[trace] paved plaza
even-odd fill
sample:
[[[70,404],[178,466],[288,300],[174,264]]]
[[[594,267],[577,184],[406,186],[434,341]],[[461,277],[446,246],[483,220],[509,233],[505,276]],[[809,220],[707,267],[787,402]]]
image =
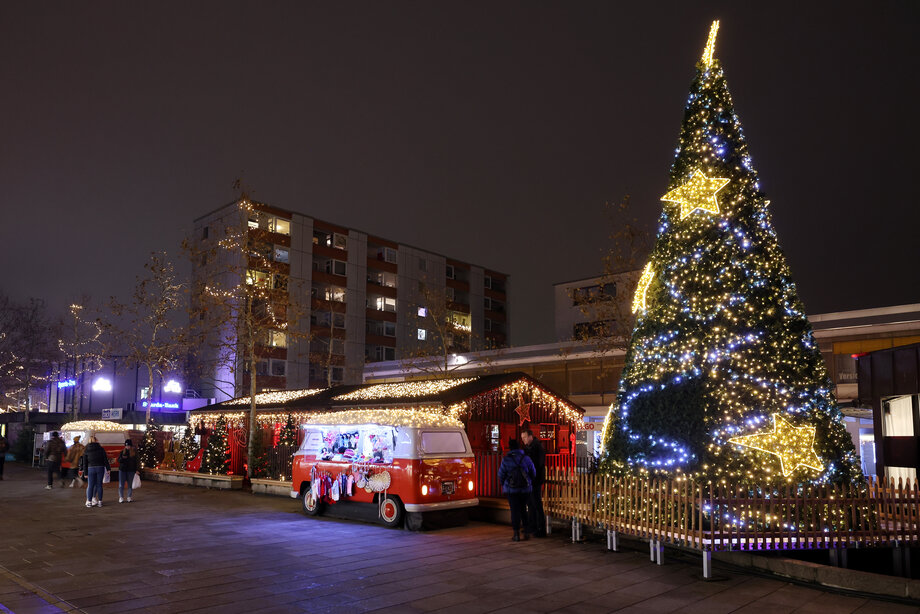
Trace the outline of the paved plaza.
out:
[[[336,518],[305,518],[295,500],[146,482],[131,504],[117,504],[116,484],[106,485],[104,508],[86,509],[82,490],[65,488],[44,489],[43,472],[7,462],[5,480],[0,483],[0,611],[21,614],[67,611],[100,614],[111,612],[301,612],[346,614],[364,612],[515,613],[538,612],[675,612],[780,614],[784,612],[884,613],[919,612],[920,608],[831,593],[778,580],[718,569],[719,581],[702,581],[697,560],[683,562],[673,557],[663,566],[652,565],[642,551],[606,552],[600,543],[571,544],[564,535],[518,543],[510,542],[510,528],[482,523],[418,533]]]

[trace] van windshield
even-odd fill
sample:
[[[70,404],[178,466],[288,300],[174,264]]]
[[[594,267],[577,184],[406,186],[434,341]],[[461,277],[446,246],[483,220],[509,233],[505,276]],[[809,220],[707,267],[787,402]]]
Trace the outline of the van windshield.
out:
[[[462,454],[466,452],[466,447],[461,432],[457,431],[422,431],[420,440],[421,452],[429,454]]]

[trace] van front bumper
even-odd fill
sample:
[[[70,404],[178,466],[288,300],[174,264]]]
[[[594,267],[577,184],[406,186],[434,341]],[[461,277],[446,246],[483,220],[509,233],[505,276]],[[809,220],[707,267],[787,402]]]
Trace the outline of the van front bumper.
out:
[[[408,503],[404,504],[406,512],[424,512],[451,509],[463,508],[476,506],[480,503],[477,498],[459,500],[417,504]]]

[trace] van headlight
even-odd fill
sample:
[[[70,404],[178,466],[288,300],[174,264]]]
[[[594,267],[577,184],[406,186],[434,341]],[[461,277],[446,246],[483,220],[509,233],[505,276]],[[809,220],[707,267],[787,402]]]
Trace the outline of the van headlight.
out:
[[[474,483],[471,479],[468,483],[468,489],[469,491],[473,491],[474,489]]]
[[[428,490],[429,490],[427,485],[422,485],[421,488],[421,493],[424,497],[425,496],[428,494]]]

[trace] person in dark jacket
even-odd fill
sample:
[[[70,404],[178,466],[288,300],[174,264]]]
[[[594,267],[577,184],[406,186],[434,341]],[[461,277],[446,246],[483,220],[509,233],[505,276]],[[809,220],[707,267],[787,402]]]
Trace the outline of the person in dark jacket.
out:
[[[86,447],[83,456],[83,461],[88,479],[88,484],[86,494],[86,507],[102,506],[103,486],[103,478],[106,472],[110,470],[110,464],[104,448],[100,445],[96,436],[90,436],[90,442]]]
[[[530,429],[525,429],[521,435],[521,439],[524,444],[524,452],[532,461],[536,471],[536,477],[533,482],[532,489],[527,505],[528,510],[527,521],[529,530],[535,537],[546,537],[546,523],[542,500],[542,489],[545,481],[546,467],[546,452],[540,440],[534,436]]]
[[[509,439],[509,452],[502,460],[498,474],[499,481],[502,485],[502,489],[508,498],[509,502],[513,532],[512,541],[520,541],[520,529],[523,521],[525,540],[529,539],[529,532],[524,514],[532,487],[532,482],[536,474],[533,462],[523,453],[516,439]]]
[[[66,444],[59,436],[58,431],[53,431],[49,440],[44,444],[43,449],[47,466],[47,482],[46,489],[51,489],[53,484],[53,477],[54,473],[58,473],[61,483],[61,487],[65,486],[64,475],[61,468],[62,462],[66,453]]]
[[[133,480],[138,467],[137,454],[132,442],[129,438],[125,443],[125,447],[120,453],[118,459],[119,466],[118,473],[118,481],[119,503],[124,502],[125,498],[124,490],[127,483],[127,501],[132,503],[133,487]]]

